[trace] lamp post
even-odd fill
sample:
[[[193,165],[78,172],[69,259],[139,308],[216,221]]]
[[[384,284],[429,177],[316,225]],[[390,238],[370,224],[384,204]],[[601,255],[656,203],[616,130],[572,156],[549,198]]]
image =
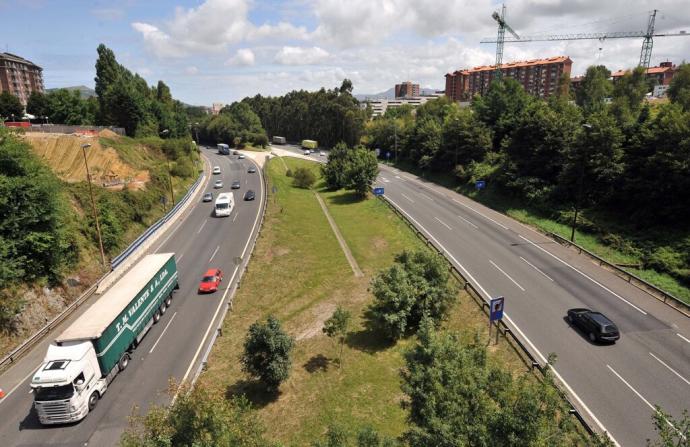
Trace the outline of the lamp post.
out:
[[[169,158],[166,155],[166,159],[169,177],[169,185],[171,200],[171,208],[175,206],[175,202],[173,188],[171,171]],[[161,135],[165,135],[169,134],[169,129],[165,129],[159,133],[161,133]]]
[[[397,141],[397,121],[394,117],[394,122],[393,120],[394,126],[394,145],[395,159],[395,163],[397,166],[398,162]]]
[[[458,152],[457,141],[455,145],[455,156],[454,165],[453,169],[455,169],[457,167],[458,163]],[[453,121],[457,124],[459,121],[459,119],[455,117]]]
[[[578,213],[580,209],[583,191],[583,187],[585,170],[585,157],[589,154],[584,152],[584,147],[580,155],[580,171],[578,181],[578,190],[575,205],[574,215],[572,224],[572,228],[570,241],[574,243]],[[588,123],[585,123],[581,126],[586,129],[587,135],[589,135],[592,129],[592,125]],[[588,140],[585,144],[589,144]]]
[[[194,128],[195,132],[196,140],[197,145],[199,145],[198,130],[199,123],[197,122],[194,123]]]
[[[99,221],[92,188],[90,172],[89,169],[86,154],[86,149],[92,146],[88,144],[82,144],[81,147],[82,148],[85,165],[87,176],[87,180],[92,208],[92,210],[96,226],[99,244],[101,258],[102,264],[105,269],[106,263]]]

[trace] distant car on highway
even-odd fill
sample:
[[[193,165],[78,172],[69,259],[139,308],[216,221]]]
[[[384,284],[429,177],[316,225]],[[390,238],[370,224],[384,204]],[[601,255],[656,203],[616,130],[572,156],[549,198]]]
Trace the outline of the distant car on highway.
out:
[[[212,173],[215,175],[216,174],[221,174],[221,170],[219,166],[214,166],[213,169]]]
[[[251,201],[255,199],[255,194],[253,190],[247,190],[244,196],[244,200],[247,201]]]
[[[254,166],[250,166],[247,171],[249,173],[256,173],[256,168]]]
[[[202,201],[205,202],[209,202],[213,201],[213,194],[212,192],[208,192],[204,194],[203,197]]]
[[[311,153],[311,151],[307,149],[308,150],[304,150],[303,154],[306,155],[310,155]]]
[[[223,187],[223,183],[222,180],[216,180],[214,184],[214,188],[218,189]]]
[[[245,159],[245,155],[240,153],[238,156],[238,159]]]
[[[240,181],[236,180],[232,182],[231,187],[233,189],[240,189],[241,186]]]
[[[324,151],[320,151],[319,154],[319,156],[324,156],[326,155]]]
[[[203,277],[199,285],[198,292],[201,293],[211,293],[217,291],[219,287],[222,280],[223,275],[221,270],[216,268],[208,270]]]
[[[235,150],[233,151],[233,155],[239,155],[239,151]]]
[[[568,321],[586,334],[591,342],[597,342],[597,341],[614,343],[615,341],[620,339],[620,333],[616,325],[602,313],[583,308],[568,309],[567,315]]]

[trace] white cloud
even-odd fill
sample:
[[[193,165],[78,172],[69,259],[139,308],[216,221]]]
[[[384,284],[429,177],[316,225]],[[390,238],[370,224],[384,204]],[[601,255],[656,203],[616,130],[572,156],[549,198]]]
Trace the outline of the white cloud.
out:
[[[327,51],[319,47],[299,47],[285,46],[276,54],[275,58],[276,62],[285,65],[314,65],[326,61],[330,55]]]
[[[251,66],[255,64],[255,53],[250,49],[245,48],[241,49],[238,49],[235,55],[226,61],[224,65],[229,66]]]
[[[186,68],[185,69],[185,73],[189,75],[195,75],[199,73],[199,69],[195,66],[190,66]]]

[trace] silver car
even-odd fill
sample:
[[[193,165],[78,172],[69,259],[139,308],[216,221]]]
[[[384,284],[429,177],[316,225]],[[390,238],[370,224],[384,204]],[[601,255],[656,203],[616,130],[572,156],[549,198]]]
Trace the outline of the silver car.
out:
[[[221,188],[223,187],[223,183],[222,180],[216,180],[214,184],[214,188],[216,189]]]

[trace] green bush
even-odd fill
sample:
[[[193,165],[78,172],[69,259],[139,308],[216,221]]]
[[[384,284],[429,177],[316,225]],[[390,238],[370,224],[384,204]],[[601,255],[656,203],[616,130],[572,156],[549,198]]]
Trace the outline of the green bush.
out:
[[[663,246],[656,249],[645,257],[644,262],[645,268],[653,269],[659,272],[674,273],[684,267],[684,255],[668,247]]]
[[[297,187],[307,189],[311,187],[315,183],[316,179],[316,175],[309,169],[304,167],[299,167],[294,170],[293,176],[293,184]]]
[[[183,178],[189,178],[195,176],[196,172],[195,171],[194,164],[189,156],[182,156],[184,157],[178,158],[171,170],[172,175]]]
[[[294,347],[294,339],[283,331],[278,320],[271,315],[265,323],[257,321],[250,326],[244,342],[244,351],[241,359],[244,371],[260,380],[271,391],[275,390],[288,378],[292,361],[292,351]]]

